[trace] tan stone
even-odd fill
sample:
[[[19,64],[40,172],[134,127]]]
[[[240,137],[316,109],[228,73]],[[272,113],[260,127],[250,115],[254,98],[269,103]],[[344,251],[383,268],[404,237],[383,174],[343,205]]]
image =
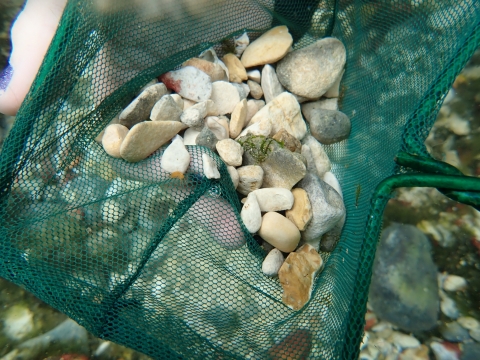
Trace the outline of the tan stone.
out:
[[[274,63],[283,58],[287,53],[293,42],[292,36],[290,35],[286,26],[283,25],[272,28],[250,44],[245,50],[242,56],[241,61],[245,68],[247,68],[259,65]]]
[[[130,129],[121,146],[120,151],[122,158],[130,162],[137,162],[144,159],[174,137],[180,131],[188,127],[184,124],[177,121],[162,121],[158,122],[146,121],[137,124]]]
[[[283,252],[291,252],[295,250],[300,240],[300,233],[297,227],[292,222],[282,215],[276,212],[267,212],[263,217],[262,224],[258,233],[263,239],[278,249]]]
[[[312,210],[311,204],[307,195],[306,191],[300,188],[296,188],[291,191],[294,197],[294,203],[292,208],[285,213],[286,217],[294,223],[300,231],[304,230],[311,220],[313,215]]]
[[[283,128],[281,128],[273,137],[276,141],[281,142],[284,146],[286,148],[293,152],[296,152],[301,153],[301,151],[302,145],[300,141]]]
[[[222,60],[228,68],[229,74],[229,82],[241,83],[245,80],[248,80],[248,77],[245,68],[241,62],[235,54],[229,53],[224,56]]]
[[[243,195],[247,195],[251,192],[260,188],[262,184],[263,180],[264,172],[260,166],[256,165],[247,165],[249,166],[244,166],[237,168],[237,172],[239,177],[239,182],[237,188],[238,192]]]
[[[247,101],[248,100],[244,99],[238,103],[235,107],[232,113],[230,122],[229,127],[229,133],[231,138],[235,139],[240,134],[242,130],[245,125],[247,113]]]
[[[103,137],[102,138],[102,145],[105,151],[111,156],[117,158],[121,158],[120,152],[120,148],[128,132],[129,131],[127,127],[120,124],[111,124],[105,128]]]
[[[225,72],[220,65],[203,59],[195,58],[191,58],[184,63],[183,66],[192,66],[204,72],[210,76],[212,82],[217,81],[223,80],[225,76]]]
[[[283,289],[283,293],[282,300],[286,305],[294,310],[299,310],[309,301],[311,294],[316,273],[323,267],[323,260],[315,249],[310,244],[305,244],[295,252],[290,253],[280,269],[278,273],[279,279]]]

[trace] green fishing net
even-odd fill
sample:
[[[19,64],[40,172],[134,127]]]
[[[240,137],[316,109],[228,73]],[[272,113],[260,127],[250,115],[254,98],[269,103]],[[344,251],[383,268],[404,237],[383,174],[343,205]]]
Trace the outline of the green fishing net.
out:
[[[381,228],[382,210],[393,188],[400,186],[436,186],[448,196],[478,207],[479,181],[463,176],[458,170],[430,158],[423,144],[450,85],[480,43],[480,3],[475,0],[301,0],[96,1],[70,0],[56,34],[33,85],[18,114],[16,122],[4,144],[0,159],[0,275],[23,287],[78,322],[95,335],[131,347],[154,358],[223,359],[356,359],[363,333],[364,315],[374,253]],[[251,40],[278,24],[288,25],[297,49],[327,35],[339,38],[347,49],[346,71],[341,84],[340,109],[352,119],[350,139],[325,147],[343,191],[348,216],[339,242],[333,253],[322,253],[326,266],[315,281],[311,300],[298,312],[282,304],[282,290],[278,280],[265,277],[260,270],[265,253],[239,219],[240,202],[223,163],[205,147],[189,147],[193,162],[199,162],[205,152],[215,159],[222,175],[219,180],[207,179],[191,168],[183,180],[171,178],[158,166],[163,149],[136,165],[107,156],[95,138],[149,81],[212,46],[222,55],[222,42],[247,31]],[[235,246],[244,239],[247,245]]]

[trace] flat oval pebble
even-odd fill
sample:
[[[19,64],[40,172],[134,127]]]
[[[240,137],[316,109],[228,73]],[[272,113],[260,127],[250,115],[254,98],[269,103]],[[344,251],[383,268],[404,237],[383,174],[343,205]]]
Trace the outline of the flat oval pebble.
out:
[[[107,154],[113,157],[117,158],[121,158],[120,149],[121,145],[126,137],[128,132],[128,128],[122,125],[118,124],[111,124],[106,127],[102,139],[102,145]]]
[[[321,144],[333,144],[348,138],[351,130],[351,122],[347,115],[339,111],[319,109],[312,111],[310,120],[309,121],[311,133]]]
[[[180,131],[188,127],[184,124],[177,121],[144,121],[133,126],[128,133],[121,146],[120,151],[122,158],[130,162],[137,162],[146,158],[174,137]]]
[[[248,80],[247,83],[250,89],[250,93],[253,98],[256,99],[261,99],[263,96],[264,95],[262,87],[257,83],[254,81]]]
[[[262,219],[262,224],[258,233],[263,239],[278,249],[283,252],[291,252],[295,250],[300,240],[300,232],[296,226],[292,222],[282,215],[276,212],[267,212]]]
[[[324,94],[335,82],[343,70],[346,60],[346,50],[342,42],[335,38],[323,38],[308,46],[290,53],[285,56],[277,65],[276,71],[280,83],[287,89],[294,94],[308,98],[318,98]]]
[[[192,66],[187,66],[178,70],[168,72],[160,76],[160,80],[164,83],[167,88],[172,90],[183,97],[197,102],[201,101],[205,101],[210,98],[212,91],[212,83],[210,77],[202,71]]]
[[[449,291],[457,291],[465,289],[467,287],[467,283],[465,279],[462,277],[455,275],[447,275],[444,280],[443,282],[443,286],[444,290]]]
[[[241,212],[241,217],[247,229],[250,233],[256,233],[260,228],[262,222],[262,218],[260,208],[254,193],[250,193],[247,198],[246,202],[243,205]]]
[[[184,145],[182,137],[178,135],[176,135],[169,146],[165,150],[162,156],[161,163],[161,168],[168,172],[172,174],[172,177],[176,175],[183,174],[185,173],[190,163],[190,155]],[[178,177],[182,178],[181,176]]]
[[[229,81],[232,82],[241,83],[248,78],[245,68],[241,62],[235,54],[229,53],[222,58],[224,63],[227,67],[229,72]]]
[[[265,275],[273,277],[278,275],[278,272],[282,265],[284,261],[284,259],[283,255],[281,251],[275,248],[274,247],[267,255],[262,263],[262,271]]]
[[[254,190],[253,193],[255,193],[258,203],[262,212],[279,211],[291,209],[294,203],[294,196],[290,190],[283,188],[261,188],[263,189]]]
[[[283,58],[287,53],[293,43],[293,39],[286,26],[282,25],[273,28],[266,32],[247,46],[241,58],[241,61],[245,68],[253,67],[254,66],[273,63]]]

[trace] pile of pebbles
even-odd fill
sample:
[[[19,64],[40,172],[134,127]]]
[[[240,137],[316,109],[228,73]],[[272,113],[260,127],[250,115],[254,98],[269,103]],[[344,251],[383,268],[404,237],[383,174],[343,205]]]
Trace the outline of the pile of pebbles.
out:
[[[278,276],[284,291],[283,302],[294,310],[300,310],[309,299],[315,275],[323,268],[323,262],[318,250],[333,251],[345,220],[345,208],[339,183],[331,170],[331,165],[323,146],[344,140],[350,135],[350,119],[338,109],[339,86],[346,59],[345,46],[336,38],[325,38],[299,50],[292,51],[292,38],[286,26],[278,26],[265,33],[250,44],[246,33],[235,41],[235,53],[228,53],[220,60],[212,48],[185,62],[180,69],[163,74],[143,89],[140,93],[105,129],[98,139],[110,156],[132,162],[142,161],[166,144],[160,165],[172,178],[183,179],[191,164],[191,157],[186,145],[205,146],[218,154],[225,163],[236,191],[244,197],[241,217],[249,232],[260,236],[268,253],[262,265],[262,271],[267,276]],[[218,179],[220,175],[214,160],[204,153],[199,168],[208,179]],[[304,117],[310,126],[310,135]]]

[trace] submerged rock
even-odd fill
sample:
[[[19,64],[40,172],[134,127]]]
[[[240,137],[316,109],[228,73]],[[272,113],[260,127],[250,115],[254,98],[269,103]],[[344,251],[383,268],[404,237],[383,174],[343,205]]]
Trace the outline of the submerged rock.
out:
[[[384,230],[378,247],[373,269],[373,273],[369,296],[369,301],[375,312],[379,317],[394,324],[403,330],[411,332],[428,330],[436,326],[439,310],[439,301],[437,277],[437,269],[432,259],[430,243],[425,235],[414,226],[395,224]]]

